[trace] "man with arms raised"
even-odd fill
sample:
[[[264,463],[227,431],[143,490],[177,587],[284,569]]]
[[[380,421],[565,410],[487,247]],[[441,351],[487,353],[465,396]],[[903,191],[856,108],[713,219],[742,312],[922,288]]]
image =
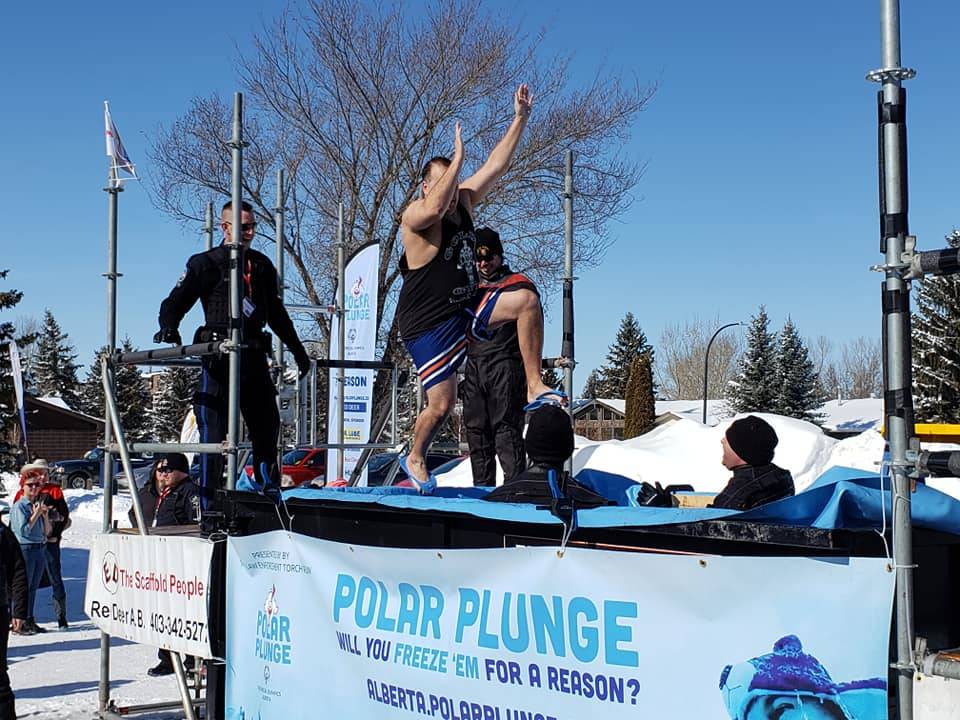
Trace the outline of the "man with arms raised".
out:
[[[403,213],[401,230],[404,253],[399,262],[403,283],[396,312],[400,334],[416,365],[428,401],[415,423],[413,443],[409,455],[401,460],[402,467],[423,492],[432,489],[433,482],[424,463],[424,453],[457,398],[457,370],[464,359],[468,337],[485,337],[488,330],[506,322],[515,321],[526,381],[528,402],[565,402],[562,392],[552,391],[541,380],[543,317],[537,293],[527,289],[502,294],[497,286],[479,288],[474,253],[475,241],[472,212],[506,171],[528,120],[533,100],[526,85],[520,85],[514,96],[515,117],[506,133],[476,173],[460,183],[459,175],[465,161],[460,124],[456,125],[453,158],[435,157],[425,164],[421,176],[422,197],[412,202]]]

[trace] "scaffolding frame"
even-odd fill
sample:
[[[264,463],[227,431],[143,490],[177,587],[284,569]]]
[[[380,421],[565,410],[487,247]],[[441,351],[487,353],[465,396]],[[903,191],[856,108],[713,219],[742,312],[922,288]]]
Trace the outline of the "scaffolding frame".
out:
[[[133,507],[140,535],[148,535],[130,461],[130,453],[183,452],[222,454],[227,456],[226,489],[235,490],[238,473],[238,453],[249,448],[249,444],[239,441],[239,354],[244,346],[241,334],[240,305],[241,289],[239,240],[230,243],[230,273],[228,282],[230,301],[230,338],[224,341],[191,344],[122,353],[116,350],[117,320],[117,251],[118,195],[124,189],[112,166],[107,185],[108,205],[107,310],[107,353],[101,362],[101,377],[105,398],[104,452],[100,469],[104,498],[102,533],[108,534],[114,531],[112,499],[116,490],[114,472],[116,455],[130,484]],[[116,401],[114,370],[115,365],[196,366],[202,356],[228,354],[227,434],[222,443],[127,443]],[[187,720],[197,720],[196,708],[206,703],[199,680],[191,690],[180,653],[171,652],[180,696],[179,700],[118,707],[110,698],[110,634],[100,631],[100,667],[98,687],[98,716],[110,720],[146,712],[182,707]],[[318,407],[316,374],[318,366],[339,368],[340,383],[345,369],[362,368],[392,371],[392,394],[393,438],[396,438],[397,370],[393,363],[346,361],[343,357],[344,348],[341,342],[339,360],[312,361],[312,392],[309,397],[302,392],[305,382],[298,382],[298,404],[308,407],[313,419],[315,438]],[[242,188],[243,119],[243,95],[237,91],[234,96],[232,137],[228,144],[232,153],[232,227],[241,228]],[[284,174],[282,169],[277,172],[276,244],[277,250],[278,292],[282,302],[284,290]],[[292,311],[344,315],[344,302],[342,292],[336,305],[286,305]],[[393,447],[382,443],[343,444],[343,425],[341,416],[339,442],[318,445],[325,448],[382,449]],[[213,202],[208,202],[203,230],[207,251],[213,247]],[[283,383],[284,350],[278,337],[273,352],[278,386]],[[341,205],[337,244],[344,245]],[[343,278],[342,252],[337,273]]]

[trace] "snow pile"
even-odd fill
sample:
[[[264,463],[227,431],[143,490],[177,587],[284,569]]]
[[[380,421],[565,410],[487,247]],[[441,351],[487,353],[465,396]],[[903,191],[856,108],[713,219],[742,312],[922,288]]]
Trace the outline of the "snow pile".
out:
[[[624,476],[638,482],[668,484],[691,484],[697,491],[717,492],[724,487],[731,473],[721,465],[721,440],[733,417],[716,426],[704,426],[699,421],[683,419],[661,425],[645,435],[625,441],[591,441],[578,436],[573,460],[574,474],[588,468]],[[830,467],[841,465],[876,472],[883,452],[883,439],[875,430],[841,441],[826,436],[815,424],[771,414],[757,413],[774,427],[779,439],[773,462],[792,472],[797,491],[802,491]],[[452,470],[438,477],[439,485],[460,487],[472,485],[472,477],[469,462],[463,462]],[[502,473],[498,468],[498,484],[502,482]]]

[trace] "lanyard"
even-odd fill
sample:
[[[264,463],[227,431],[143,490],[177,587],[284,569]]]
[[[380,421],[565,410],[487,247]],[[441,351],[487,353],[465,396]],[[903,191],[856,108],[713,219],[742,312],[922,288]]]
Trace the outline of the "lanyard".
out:
[[[248,258],[246,261],[246,271],[243,276],[245,284],[247,288],[247,296],[252,299],[253,294],[252,287],[252,263]]]
[[[159,514],[159,510],[163,501],[171,492],[172,488],[167,487],[161,490],[156,506],[152,526],[155,527],[157,526],[157,519]]]

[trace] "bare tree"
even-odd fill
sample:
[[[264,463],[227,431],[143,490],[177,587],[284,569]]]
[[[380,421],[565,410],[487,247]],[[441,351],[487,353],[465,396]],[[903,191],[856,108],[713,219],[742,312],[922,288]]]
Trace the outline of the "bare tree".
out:
[[[238,61],[246,99],[244,194],[255,205],[261,241],[273,242],[274,170],[284,167],[289,181],[284,246],[294,269],[287,283],[294,298],[316,304],[329,302],[336,278],[334,238],[338,202],[343,202],[347,251],[373,240],[380,243],[378,327],[386,362],[400,349],[392,312],[398,290],[401,210],[417,195],[419,170],[429,157],[450,151],[454,121],[462,122],[468,158],[464,177],[480,165],[504,131],[512,115],[512,92],[520,82],[528,82],[535,96],[534,114],[509,171],[478,212],[477,222],[495,226],[507,244],[513,269],[526,272],[547,292],[562,268],[562,155],[567,147],[576,152],[576,261],[583,266],[598,263],[612,240],[610,226],[628,207],[644,167],[620,152],[636,115],[645,108],[655,89],[598,75],[586,88],[568,88],[568,58],[542,56],[539,37],[520,36],[509,19],[482,11],[478,0],[431,4],[422,14],[404,13],[403,7],[355,3],[347,0],[313,0],[301,11],[288,10],[254,37],[251,51]],[[214,96],[196,100],[179,120],[158,132],[150,154],[157,173],[151,184],[156,205],[187,223],[199,223],[209,197],[229,195],[230,157],[223,140],[229,136],[230,106]],[[326,321],[319,319],[320,336],[327,337]]]
[[[883,383],[882,378],[882,358],[880,344],[878,340],[861,337],[845,344],[842,350],[842,370],[846,385],[846,396],[852,398],[860,398],[879,397],[882,392]]]
[[[662,332],[657,356],[656,371],[661,394],[668,399],[695,399],[703,396],[703,384],[705,353],[710,338],[721,322],[718,316],[706,321],[696,316],[684,324],[668,325]],[[714,398],[723,397],[728,382],[735,376],[737,359],[742,349],[742,343],[739,334],[732,329],[718,335],[710,349],[710,364],[708,375],[710,396]]]
[[[842,398],[850,399],[880,397],[883,388],[882,371],[882,354],[879,340],[862,337],[846,342],[840,349],[840,359],[830,359],[829,342],[821,337],[811,354],[816,368],[820,358],[818,380],[824,395],[829,399]]]

